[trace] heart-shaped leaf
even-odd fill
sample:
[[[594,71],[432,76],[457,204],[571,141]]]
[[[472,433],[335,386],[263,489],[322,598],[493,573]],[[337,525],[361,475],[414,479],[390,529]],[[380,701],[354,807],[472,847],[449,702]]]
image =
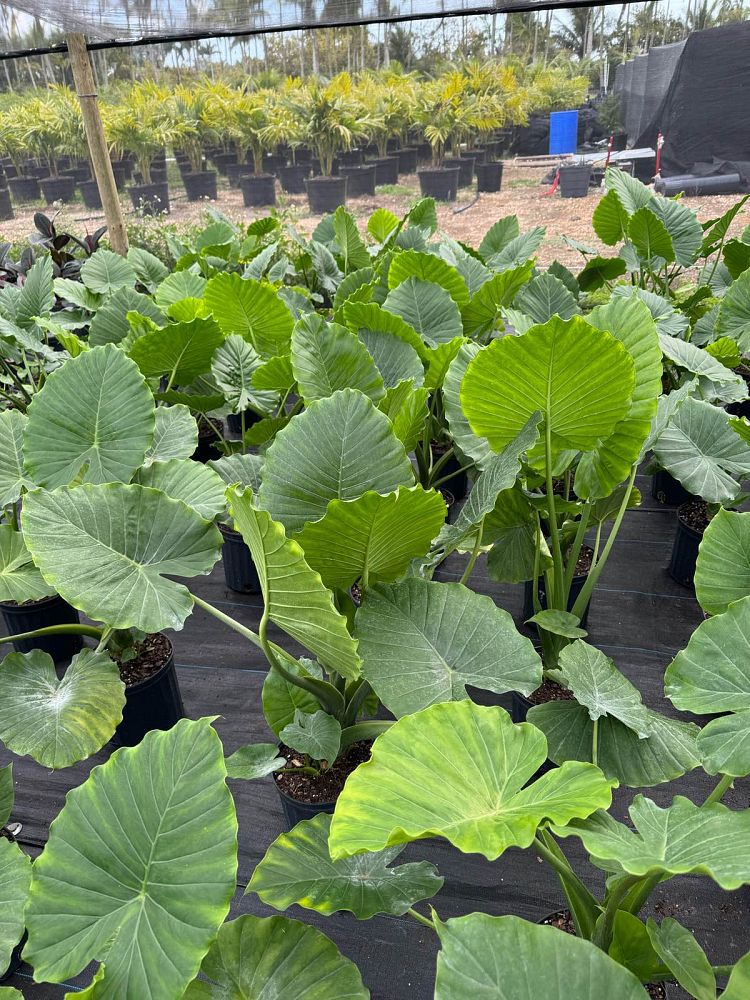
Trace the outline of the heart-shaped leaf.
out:
[[[711,614],[721,614],[732,603],[750,595],[750,513],[738,513],[721,508],[711,520],[705,531],[699,548],[695,574],[695,584],[696,596],[702,608]]]
[[[646,262],[652,261],[656,258],[660,258],[664,261],[671,262],[675,260],[674,248],[669,234],[663,222],[651,211],[650,206],[641,208],[632,215],[628,222],[627,233],[629,239],[635,248],[640,258]]]
[[[18,410],[11,409],[0,411],[0,508],[15,503],[20,497],[23,489],[33,488],[33,484],[25,475],[23,465],[23,437],[28,418]]]
[[[479,248],[479,255],[485,259],[500,252],[514,239],[520,235],[520,229],[517,216],[511,215],[497,220],[486,233],[481,242]]]
[[[14,802],[14,789],[12,769],[12,764],[0,767],[0,826],[6,826],[11,814]]]
[[[623,208],[616,190],[609,190],[599,201],[594,210],[592,218],[592,225],[598,237],[608,246],[613,246],[622,241],[627,231],[628,216]]]
[[[226,916],[235,887],[237,864],[237,819],[227,783],[222,745],[209,720],[180,720],[170,731],[150,731],[137,747],[119,750],[104,764],[93,769],[87,781],[68,792],[65,805],[52,826],[45,849],[35,863],[26,919],[29,935],[24,954],[40,979],[58,983],[79,973],[95,958],[105,963],[106,971],[97,994],[130,1000],[182,996]],[[82,827],[93,833],[82,838]]]
[[[363,984],[356,966],[341,954],[331,940],[321,932],[296,920],[278,916],[266,918],[246,915],[224,924],[200,966],[204,978],[193,980],[182,1000],[223,1000],[230,997],[237,1000],[268,1000],[272,997],[300,1000],[369,1000],[370,994]]]
[[[224,335],[238,334],[251,344],[261,357],[268,358],[288,353],[293,325],[293,318],[286,305],[272,286],[250,279],[244,279],[234,273],[220,273],[211,279],[205,287],[204,298]]]
[[[155,292],[154,298],[158,306],[163,310],[184,299],[202,299],[207,283],[205,278],[200,275],[188,270],[180,270],[170,274],[160,283]]]
[[[286,679],[278,671],[270,670],[263,683],[262,696],[263,714],[270,729],[279,736],[284,727],[292,722],[298,709],[309,714],[317,711],[320,706],[318,701],[313,694]],[[322,678],[322,671],[317,663],[302,657],[298,662],[290,657],[283,662],[286,670],[291,673]]]
[[[154,462],[145,468],[138,471],[133,481],[142,486],[159,490],[173,499],[181,501],[191,507],[203,518],[210,520],[225,509],[225,484],[217,473],[203,464],[187,459],[172,459],[167,461]]]
[[[464,333],[459,307],[446,289],[437,284],[414,277],[408,277],[389,292],[384,304],[384,309],[398,315],[418,333],[430,345],[448,342]]]
[[[380,913],[401,916],[418,901],[434,896],[444,884],[433,865],[425,861],[390,867],[404,848],[394,848],[381,852],[332,861],[327,847],[332,815],[320,813],[312,819],[300,822],[289,832],[281,835],[272,843],[255,869],[245,892],[256,892],[263,902],[282,911],[296,904],[326,915],[341,911],[349,911],[362,921]]]
[[[123,287],[106,299],[97,310],[90,324],[88,342],[91,347],[120,343],[133,332],[128,317],[131,312],[149,319],[159,326],[164,325],[167,321],[163,312],[151,298],[129,287]]]
[[[28,420],[24,435],[24,454],[27,474],[36,483],[52,489],[70,483],[82,474],[82,481],[88,483],[127,482],[142,463],[154,434],[155,412],[152,394],[136,365],[114,346],[110,345],[86,351],[50,374],[28,408]]]
[[[326,761],[330,766],[338,756],[341,737],[341,727],[336,718],[321,710],[311,713],[307,713],[297,710],[294,719],[280,732],[280,738],[284,744],[316,761]]]
[[[460,309],[469,302],[469,293],[465,282],[456,269],[434,254],[410,250],[394,255],[388,273],[388,283],[391,291],[411,277],[427,283],[432,283],[447,291]]]
[[[373,851],[431,836],[442,836],[463,852],[480,853],[492,861],[512,846],[530,846],[541,822],[564,823],[610,806],[612,782],[591,764],[570,762],[527,784],[546,758],[546,740],[539,730],[528,724],[514,725],[503,708],[480,706],[465,700],[432,706],[419,713],[402,718],[374,742],[371,759],[351,774],[338,800],[331,828],[329,847],[333,860],[365,851]]]
[[[252,492],[231,488],[227,494],[236,530],[240,531],[249,548],[259,576],[267,614],[270,620],[306,647],[326,666],[351,679],[358,677],[360,664],[356,644],[347,631],[346,620],[334,607],[332,594],[323,584],[318,574],[308,567],[300,544],[286,538],[282,524],[274,521],[267,512],[252,507]]]
[[[470,362],[480,351],[479,345],[472,343],[463,343],[449,366],[443,382],[443,402],[446,418],[454,441],[463,453],[472,458],[481,469],[493,453],[489,443],[486,438],[478,436],[473,431],[460,405],[460,388],[467,368]]]
[[[555,318],[523,335],[495,340],[470,362],[461,386],[461,403],[474,433],[487,438],[495,451],[499,451],[520,433],[524,425],[535,412],[540,412],[551,436],[553,452],[569,449],[589,451],[611,433],[630,407],[634,384],[634,364],[627,350],[609,334],[594,328],[579,317],[566,321]]]
[[[263,363],[252,346],[240,336],[232,334],[215,350],[211,363],[211,372],[216,383],[224,394],[227,402],[235,413],[239,413],[252,405],[264,410],[277,399],[276,393],[262,393],[253,384],[253,375]]]
[[[735,777],[743,777],[750,774],[750,711],[746,710],[712,720],[700,730],[697,742],[698,751],[701,755],[701,763],[705,771],[710,774],[725,774]]]
[[[410,489],[400,488],[397,492],[384,495],[370,491],[355,500],[332,500],[322,520],[306,524],[296,537],[304,552],[309,565],[320,574],[326,587],[346,589],[361,578],[368,584],[393,581],[405,573],[412,559],[426,553],[445,520],[446,508],[442,495],[433,490],[425,491],[420,485]]]
[[[212,318],[196,318],[189,322],[171,324],[147,333],[135,340],[129,352],[130,356],[146,377],[166,376],[170,385],[188,385],[201,375],[209,371],[214,353],[222,344],[224,337],[217,323]]]
[[[435,1000],[465,1000],[469,997],[500,997],[504,1000],[526,1000],[531,997],[547,1000],[569,1000],[587,997],[611,997],[620,1000],[646,1000],[647,994],[637,978],[630,972],[588,941],[561,932],[555,928],[533,924],[514,916],[496,917],[481,913],[474,913],[436,925],[442,948],[438,954]]]
[[[376,402],[382,398],[385,390],[382,378],[373,359],[362,342],[346,328],[334,323],[328,323],[319,315],[311,314],[301,318],[295,325],[292,337],[291,354],[293,374],[306,403],[330,396],[339,389],[349,388],[358,390]]]
[[[286,758],[279,756],[278,744],[262,743],[242,747],[226,758],[227,777],[235,779],[251,780],[261,778],[287,765]]]
[[[114,628],[137,628],[150,634],[168,628],[181,629],[194,604],[186,588],[166,577],[208,574],[219,557],[221,542],[220,531],[184,504],[150,488],[115,483],[98,486],[63,487],[53,492],[38,491],[28,494],[21,515],[25,541],[44,577],[68,602],[91,618]]]
[[[732,890],[750,882],[750,810],[733,811],[719,803],[700,806],[681,796],[676,796],[671,806],[661,807],[651,800],[638,794],[628,810],[632,827],[619,822],[602,809],[585,819],[573,819],[565,826],[556,825],[554,831],[557,836],[578,836],[596,864],[609,869],[614,864],[631,875],[642,876],[662,874],[674,875],[696,873],[710,876],[722,888]]]
[[[385,706],[398,717],[418,711],[432,704],[466,698],[466,684],[500,694],[515,689],[529,694],[541,684],[541,661],[529,639],[518,634],[510,614],[496,606],[490,598],[473,592],[461,584],[436,582],[410,578],[396,585],[379,585],[367,590],[355,620],[354,635],[358,639],[363,673]]]
[[[242,487],[249,487],[255,492],[259,489],[264,461],[263,455],[249,454],[234,454],[210,461],[208,465],[216,472],[227,485],[238,485]]]
[[[198,447],[198,426],[188,406],[178,403],[174,405],[157,407],[154,433],[152,442],[146,454],[144,465],[148,466],[156,461],[163,462],[173,459],[189,459]]]
[[[673,780],[704,763],[700,743],[701,730],[691,723],[682,722],[648,710],[648,720],[652,729],[645,739],[613,717],[605,716],[599,719],[597,737],[598,751],[597,764],[606,775],[629,787],[639,788],[652,786]],[[594,726],[587,708],[572,700],[560,700],[536,706],[529,711],[527,719],[544,733],[547,739],[549,758],[557,765],[569,760],[592,761]]]
[[[34,564],[30,553],[25,545],[23,535],[9,524],[1,524],[0,529],[0,601],[12,601],[21,604],[27,601],[33,601],[55,594],[54,588],[48,585]]]
[[[133,287],[136,282],[136,275],[133,265],[119,254],[104,248],[100,248],[85,261],[81,268],[81,278],[85,286],[94,293],[111,294],[124,287]]]
[[[721,300],[716,327],[716,332],[727,336],[736,341],[744,354],[750,349],[750,270],[746,270],[732,283]]]
[[[364,394],[352,389],[344,389],[313,403],[279,432],[267,452],[263,480],[258,499],[259,505],[291,531],[299,529],[308,521],[316,521],[323,517],[332,499],[352,500],[371,490],[381,493],[391,493],[401,486],[411,486],[414,482],[414,473],[403,446],[394,434],[389,420]]]
[[[562,649],[559,658],[559,667],[577,702],[587,709],[592,721],[608,716],[615,718],[642,738],[649,736],[652,728],[648,710],[642,703],[640,692],[616,667],[613,660],[594,647],[579,639]]]
[[[691,933],[674,919],[667,917],[659,925],[650,917],[647,923],[647,932],[655,951],[682,987],[697,1000],[716,1000],[716,979],[711,965],[705,953]]]
[[[429,414],[429,390],[423,386],[416,388],[410,379],[388,389],[384,398],[377,408],[388,416],[394,434],[403,445],[407,452],[411,451],[422,437]]]
[[[61,680],[57,677],[53,660],[46,652],[36,649],[28,653],[10,653],[0,664],[0,740],[16,754],[29,756],[45,767],[59,769],[85,759],[102,748],[111,737],[121,719],[125,698],[125,690],[116,665],[107,654],[84,648],[73,659]]]
[[[568,319],[581,312],[576,299],[560,280],[551,274],[541,274],[534,278],[515,296],[514,307],[526,315],[536,324],[544,324],[556,315],[563,319]]]
[[[27,900],[31,876],[31,861],[15,843],[4,837],[0,837],[0,978],[8,968],[12,951],[18,944],[25,930],[24,911]],[[23,1000],[21,993],[17,994]]]

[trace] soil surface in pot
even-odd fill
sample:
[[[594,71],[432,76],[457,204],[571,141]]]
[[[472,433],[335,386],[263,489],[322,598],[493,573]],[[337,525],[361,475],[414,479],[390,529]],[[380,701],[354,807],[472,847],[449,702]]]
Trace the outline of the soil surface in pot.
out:
[[[583,546],[575,567],[574,576],[587,576],[591,568],[593,557],[593,549],[587,546]]]
[[[563,909],[539,922],[545,926],[551,926],[568,934],[575,935],[577,931],[569,910]],[[650,983],[643,986],[652,1000],[666,1000],[667,995],[664,986],[660,983]]]
[[[554,681],[550,680],[544,680],[542,684],[529,696],[529,700],[538,705],[554,701],[573,700],[573,696],[571,691]]]
[[[710,522],[707,504],[704,500],[699,499],[691,501],[679,508],[678,515],[679,519],[686,525],[698,533],[702,535]]]
[[[318,775],[313,775],[291,771],[276,775],[276,782],[281,791],[295,800],[312,803],[333,801],[337,799],[348,777],[358,765],[370,759],[372,740],[364,740],[351,744],[330,769]],[[305,765],[303,756],[283,745],[280,749],[280,754],[286,758],[288,767],[301,768]]]
[[[146,636],[142,643],[135,643],[136,657],[123,663],[114,654],[110,654],[117,664],[121,678],[126,687],[130,687],[148,679],[159,671],[167,661],[171,651],[169,640],[161,632]]]

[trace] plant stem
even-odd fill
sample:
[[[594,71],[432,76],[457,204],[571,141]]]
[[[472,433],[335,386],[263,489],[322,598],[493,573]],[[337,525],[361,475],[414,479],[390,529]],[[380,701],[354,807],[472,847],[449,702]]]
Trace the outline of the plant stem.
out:
[[[614,920],[621,903],[633,886],[642,880],[642,876],[630,876],[623,879],[621,883],[611,894],[605,905],[603,921],[596,928],[592,941],[596,946],[608,953],[611,942]]]
[[[719,802],[728,789],[733,785],[734,777],[724,774],[720,778],[717,784],[705,800],[703,804],[704,806]]]
[[[460,474],[469,471],[475,467],[476,463],[471,462],[446,476],[444,476],[433,482],[431,484],[433,488],[438,488]]]
[[[406,912],[415,920],[434,931],[435,927],[433,921],[423,916],[411,907]]]
[[[473,569],[481,552],[484,523],[484,518],[482,518],[477,530],[476,540],[467,564],[465,569],[459,581],[460,584],[466,585]]]
[[[587,503],[582,511],[577,530],[573,543],[568,553],[564,582],[564,596],[567,609],[567,600],[575,573],[575,569],[581,550],[587,529],[591,511],[591,505]]]
[[[592,728],[592,764],[598,766],[599,733],[599,720],[597,719],[593,721]]]
[[[104,627],[101,634],[98,644],[95,650],[95,653],[99,653],[105,650],[114,629],[110,627]]]
[[[554,594],[548,593],[548,607],[556,607],[563,611],[567,610],[563,591],[564,587],[564,575],[561,544],[554,497],[554,485],[552,473],[552,450],[551,427],[548,413],[545,423],[545,470],[550,532],[552,547],[554,570]]]
[[[103,630],[95,627],[76,623],[49,626],[23,633],[0,637],[0,644],[27,639],[55,635],[85,635],[100,640]]]

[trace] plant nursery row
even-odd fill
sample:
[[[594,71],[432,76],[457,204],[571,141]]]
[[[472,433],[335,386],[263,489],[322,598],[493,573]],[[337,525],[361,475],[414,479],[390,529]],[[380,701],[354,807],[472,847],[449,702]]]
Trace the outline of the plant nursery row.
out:
[[[401,918],[436,940],[429,988],[437,999],[567,1000],[750,997],[750,931],[715,907],[716,937],[731,938],[736,955],[728,965],[704,948],[682,919],[650,905],[666,884],[690,876],[730,897],[750,884],[750,809],[738,806],[750,767],[750,521],[743,484],[750,476],[750,236],[744,199],[708,221],[611,168],[591,225],[606,254],[571,239],[581,266],[535,265],[544,229],[521,231],[514,215],[496,220],[475,248],[439,234],[434,200],[420,199],[402,219],[380,207],[361,229],[341,205],[307,238],[270,216],[239,227],[218,213],[188,239],[166,233],[174,268],[140,247],[115,255],[101,231],[83,241],[37,216],[38,238],[16,263],[4,260],[0,298],[0,605],[6,628],[0,677],[0,971],[24,967],[37,983],[62,984],[88,970],[82,996],[118,1000],[223,998],[329,1000],[377,997],[395,959],[381,944],[376,969],[360,970],[317,925],[338,913],[364,938],[373,917]],[[656,681],[675,711],[659,712],[588,632],[589,604],[643,501],[635,476],[664,504],[680,504],[669,572],[701,604],[701,622]],[[257,700],[268,727],[225,751],[214,717],[187,717],[171,642],[196,614],[268,667]],[[440,840],[466,866],[479,856],[502,876],[514,857],[533,856],[558,882],[558,911],[538,924],[504,911],[445,915],[442,872],[419,851]],[[253,801],[273,784],[287,829],[265,844],[244,891],[278,914],[229,916],[238,895],[238,793]],[[63,774],[96,754],[99,762],[69,791],[37,848],[24,841],[23,823],[38,792],[28,774]],[[221,564],[228,593],[256,595],[252,621],[239,600],[210,602],[199,581]],[[488,580],[525,587],[523,623],[484,591]],[[690,773],[705,776],[707,795],[683,795]],[[19,998],[17,975],[0,995]],[[226,714],[246,710],[238,696]],[[447,559],[461,574],[444,578]]]
[[[511,126],[525,124],[530,113],[580,105],[585,98],[588,80],[561,67],[527,69],[493,60],[474,64],[425,81],[416,75],[373,70],[355,78],[344,72],[326,83],[290,77],[280,88],[259,88],[251,78],[243,88],[219,80],[171,89],[149,82],[116,89],[100,105],[118,187],[126,189],[135,210],[158,214],[170,211],[166,153],[173,151],[188,201],[217,200],[217,177],[225,176],[233,187],[241,187],[246,206],[274,205],[277,176],[284,193],[308,194],[312,212],[331,212],[349,197],[374,193],[375,185],[396,184],[399,174],[419,173],[423,195],[455,201],[457,186],[471,185],[476,165],[478,191],[498,191],[501,186],[503,137]],[[0,111],[0,218],[13,218],[13,201],[41,204],[71,201],[78,191],[89,209],[101,209],[100,195],[87,158],[86,138],[78,100],[73,91],[58,85],[41,97],[33,92]]]

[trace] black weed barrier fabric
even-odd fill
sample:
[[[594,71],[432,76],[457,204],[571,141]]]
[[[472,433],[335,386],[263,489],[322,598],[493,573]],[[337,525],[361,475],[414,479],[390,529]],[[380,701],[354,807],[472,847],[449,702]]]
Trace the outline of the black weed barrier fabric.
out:
[[[588,639],[609,655],[642,692],[646,704],[673,717],[696,720],[677,712],[663,696],[663,672],[675,653],[683,647],[703,616],[691,592],[675,583],[666,573],[676,524],[675,508],[664,508],[650,498],[650,477],[639,476],[636,484],[644,497],[641,508],[629,511],[591,604]],[[197,608],[182,632],[171,633],[185,707],[189,717],[218,716],[215,725],[229,754],[245,743],[272,739],[261,710],[261,687],[267,670],[261,653]],[[463,855],[442,841],[422,841],[408,846],[399,862],[427,859],[437,865],[446,885],[432,901],[441,919],[481,911],[496,915],[512,913],[534,921],[563,906],[562,890],[548,866],[539,862],[532,851],[509,850],[494,864],[477,855]],[[287,914],[324,930],[359,968],[374,1000],[432,1000],[437,943],[434,934],[408,917],[377,917],[362,923],[347,915],[322,916],[293,907]],[[747,950],[750,921],[750,888],[725,893],[706,877],[675,878],[654,893],[651,912],[660,918],[672,915],[693,932],[715,963],[733,963]],[[50,822],[61,809],[68,789],[81,783],[94,765],[104,762],[110,751],[106,749],[87,761],[56,773],[0,750],[0,766],[13,759],[16,790],[14,819],[24,824],[21,843],[32,855],[43,847]],[[270,778],[255,782],[231,782],[239,819],[239,884],[231,913],[274,914],[253,895],[242,895],[254,868],[273,839],[284,830],[280,801]],[[196,594],[256,630],[261,616],[260,598],[227,591],[220,564],[210,576],[190,581]],[[481,559],[472,578],[473,587],[487,594],[522,623],[523,587],[491,582]],[[701,802],[716,782],[697,771],[669,784],[652,788],[647,794],[663,806],[677,793]],[[10,981],[30,1000],[61,1000],[67,990],[88,986],[91,969],[66,985],[32,984],[27,967]],[[602,874],[586,863],[579,842],[571,837],[564,846],[576,868],[594,888],[602,889]],[[734,809],[748,807],[750,784],[745,779],[726,795],[725,803]],[[616,792],[612,815],[623,821],[636,791],[622,788]],[[454,557],[439,571],[439,579],[455,581],[462,575],[463,557]],[[669,996],[682,1000],[686,995],[674,988]],[[281,636],[270,629],[269,638],[276,642]]]

